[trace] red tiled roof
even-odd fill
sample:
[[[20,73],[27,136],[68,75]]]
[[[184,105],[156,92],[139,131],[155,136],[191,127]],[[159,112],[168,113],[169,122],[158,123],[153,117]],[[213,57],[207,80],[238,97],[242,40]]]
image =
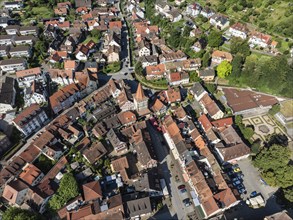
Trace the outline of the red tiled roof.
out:
[[[87,183],[82,186],[83,188],[84,201],[88,201],[95,200],[99,198],[102,198],[102,192],[101,187],[99,181],[94,181]]]
[[[202,114],[198,119],[198,120],[201,124],[206,132],[212,128],[212,124],[211,123],[205,114]]]

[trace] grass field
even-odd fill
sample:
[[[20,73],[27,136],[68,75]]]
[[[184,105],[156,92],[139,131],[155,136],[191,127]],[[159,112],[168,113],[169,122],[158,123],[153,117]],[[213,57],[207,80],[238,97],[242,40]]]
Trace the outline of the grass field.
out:
[[[197,0],[198,3],[203,6],[208,6],[212,8],[216,11],[228,15],[232,19],[236,21],[240,21],[250,23],[249,27],[273,35],[283,37],[292,38],[293,28],[293,15],[292,10],[293,6],[292,2],[284,0],[223,0]],[[194,3],[194,0],[187,0],[188,3]]]

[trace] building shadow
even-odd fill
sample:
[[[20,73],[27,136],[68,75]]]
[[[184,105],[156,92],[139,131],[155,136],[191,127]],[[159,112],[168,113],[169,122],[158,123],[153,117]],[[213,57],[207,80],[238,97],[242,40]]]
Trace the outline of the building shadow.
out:
[[[150,220],[173,220],[178,219],[177,215],[176,213],[173,217],[171,214],[169,210],[167,205],[164,205],[163,208],[160,209],[156,214],[149,218],[147,219]]]

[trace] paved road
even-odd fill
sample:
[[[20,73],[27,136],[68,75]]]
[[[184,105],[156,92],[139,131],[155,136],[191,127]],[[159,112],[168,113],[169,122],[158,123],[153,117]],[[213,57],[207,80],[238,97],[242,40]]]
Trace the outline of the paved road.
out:
[[[174,163],[174,168],[181,169],[175,166],[179,165],[173,162],[175,162],[174,158],[170,155],[168,147],[164,144],[161,143],[164,141],[162,134],[157,131],[148,123],[150,133],[153,143],[155,143],[155,148],[156,152],[159,162],[159,169],[164,177],[170,193],[172,201],[172,206],[169,210],[170,215],[174,218],[175,217],[178,219],[187,219],[187,214],[194,211],[193,204],[189,207],[185,207],[181,201],[186,198],[191,198],[189,191],[183,194],[180,194],[177,188],[183,182],[176,183],[174,178],[176,174],[173,172],[177,172],[174,170],[169,168],[171,163]]]

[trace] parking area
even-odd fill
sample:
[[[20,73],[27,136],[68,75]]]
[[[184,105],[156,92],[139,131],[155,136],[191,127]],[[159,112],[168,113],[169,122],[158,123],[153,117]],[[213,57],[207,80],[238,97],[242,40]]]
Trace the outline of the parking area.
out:
[[[239,166],[244,175],[243,179],[243,183],[246,188],[247,192],[247,194],[243,196],[245,200],[253,191],[256,191],[257,193],[261,193],[264,199],[267,200],[276,192],[277,188],[275,188],[268,186],[265,182],[261,181],[261,176],[260,176],[258,171],[257,170],[252,164],[251,160],[248,158],[238,161]]]
[[[261,194],[264,199],[267,200],[276,192],[277,188],[271,187],[266,184],[259,174],[258,170],[253,166],[251,160],[248,158],[240,160],[237,164],[226,165],[225,170],[228,175],[230,179],[230,184],[239,192],[240,196],[244,201],[248,198],[249,198],[252,192],[256,192],[257,194]]]

